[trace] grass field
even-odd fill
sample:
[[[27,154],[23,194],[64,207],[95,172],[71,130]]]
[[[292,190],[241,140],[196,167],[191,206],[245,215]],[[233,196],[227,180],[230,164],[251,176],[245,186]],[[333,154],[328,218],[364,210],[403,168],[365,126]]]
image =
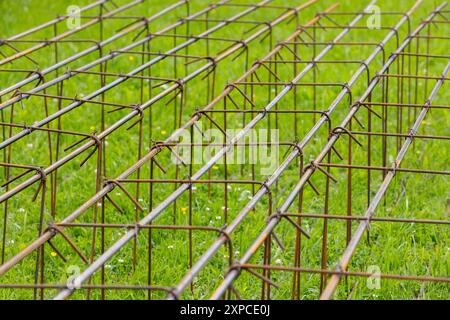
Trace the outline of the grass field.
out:
[[[247,53],[231,55],[218,63],[214,73],[204,80],[200,74],[187,82],[183,95],[168,94],[144,111],[142,123],[127,130],[128,124],[121,127],[104,139],[100,175],[96,153],[80,168],[89,150],[65,163],[49,180],[44,200],[43,228],[68,216],[93,196],[106,180],[116,178],[150,150],[153,142],[164,140],[222,92],[228,83],[236,80],[256,61],[265,57],[272,47],[296,31],[295,19],[275,26],[270,37],[261,37],[249,43]],[[100,284],[102,271],[108,284],[175,286],[217,238],[217,232],[202,231],[144,230],[116,254],[90,280],[90,284]],[[448,224],[389,223],[372,221],[369,236],[360,243],[349,265],[349,270],[367,272],[374,265],[384,274],[418,275],[448,278],[450,273],[450,232]],[[155,225],[190,225],[220,228],[231,223],[248,203],[261,185],[229,183],[195,184],[191,200],[187,191],[154,220]],[[396,175],[374,216],[380,217],[448,220],[450,195],[447,175],[418,175],[414,173],[402,173]],[[174,191],[179,184],[155,182],[142,184],[123,183],[143,208],[141,213],[119,187],[108,193],[123,212],[106,200],[86,210],[73,222],[84,223],[103,221],[112,224],[133,224],[148,214]],[[39,183],[35,183],[2,203],[1,233],[4,239],[4,263],[29,245],[39,234],[41,200],[31,201]],[[366,284],[366,277],[348,277],[341,280],[335,299],[449,299],[449,282],[438,283],[382,279],[380,289],[371,289]],[[272,202],[265,196],[232,233],[233,259],[239,260],[266,225],[268,216],[279,208],[299,180],[299,159],[289,165],[271,189]],[[381,171],[372,171],[369,186],[367,172],[363,170],[351,170],[352,185],[348,188],[348,169],[331,167],[330,172],[339,181],[329,185],[328,214],[363,215],[368,205],[368,193],[372,198],[383,180]],[[56,145],[60,146],[58,160],[76,148],[63,150],[81,138],[65,134],[58,135],[37,130],[2,150],[3,162],[47,167],[57,160]],[[65,13],[70,1],[1,1],[0,38],[4,39]],[[319,64],[314,72],[308,72],[300,82],[347,83],[366,58],[375,50],[375,45],[347,46],[335,46],[321,60],[350,60],[354,62]],[[108,114],[114,107],[85,103],[44,127],[91,134],[102,132],[130,112],[126,107]],[[65,256],[65,262],[50,245],[45,244],[45,284],[64,284],[76,268],[82,271],[89,267],[61,236],[56,236],[51,242]],[[417,140],[407,153],[402,167],[449,171],[448,139],[437,140]],[[182,294],[180,298],[207,299],[221,282],[228,269],[230,256],[227,247],[223,246]],[[159,81],[131,78],[94,100],[126,105],[143,104],[166,90],[171,83],[152,88]],[[1,111],[2,121],[30,125],[73,102],[34,96]],[[97,228],[94,247],[92,227],[66,227],[66,233],[85,256],[93,261],[128,231],[124,228]],[[303,139],[319,119],[320,114],[268,114],[255,128],[278,129],[279,141],[294,142]],[[274,108],[281,110],[327,110],[343,86],[315,88],[304,86],[286,95]],[[300,224],[310,233],[311,239],[302,238],[301,267],[321,269],[324,224],[321,219],[303,218]],[[167,172],[160,170],[156,164],[146,165],[128,178],[185,179],[202,167],[204,163],[189,166],[175,165],[171,160],[172,153],[166,149],[155,157]],[[271,244],[271,265],[294,266],[297,231],[289,222],[282,220],[275,231],[285,247],[284,251],[274,240]],[[102,86],[102,78],[95,74],[80,74],[64,81],[64,86],[51,86],[45,94],[84,98]],[[259,166],[226,164],[222,162],[213,166],[203,179],[217,179],[265,181],[270,174],[262,174]],[[404,82],[405,88],[400,95],[399,82],[393,79],[387,93],[392,102],[424,103],[436,81]],[[346,247],[348,222],[329,219],[326,268],[333,269]],[[190,74],[206,61],[184,64],[185,60],[169,57],[138,74],[178,79]],[[325,213],[326,176],[318,172],[311,179],[320,195],[307,185],[303,190],[302,213]],[[369,151],[367,136],[358,136],[363,148],[352,143],[352,164],[367,165],[368,150],[372,156],[372,166],[383,166],[382,138],[373,136]],[[0,277],[0,284],[31,284],[35,283],[36,251]],[[23,58],[0,67],[6,69],[42,70],[56,63],[54,44],[29,55],[35,62]],[[443,108],[430,111],[418,133],[449,137],[450,119],[448,112]],[[107,72],[126,73],[151,59],[129,51],[108,62]],[[429,59],[403,58],[413,66],[411,72],[439,77],[449,59]],[[244,271],[233,285],[244,298],[260,299],[262,281]],[[292,272],[271,271],[271,279],[281,287],[271,289],[271,299],[292,299]],[[408,133],[417,113],[404,113],[399,125],[397,109],[387,111],[387,132]],[[323,125],[303,150],[305,165],[313,160],[327,143],[328,127]],[[198,42],[179,52],[191,55],[216,55],[231,44],[224,41]],[[301,299],[317,299],[320,294],[320,274],[301,272]],[[231,129],[238,129],[249,123],[256,114],[211,113],[217,123]],[[363,28],[350,31],[342,40],[379,43],[391,29],[371,30]],[[151,16],[176,1],[161,2],[150,0],[120,14],[124,16]],[[186,6],[182,6],[150,23],[150,32],[155,32],[186,16]],[[437,55],[449,54],[446,41],[412,42],[409,52],[428,50]],[[260,86],[252,92],[254,104],[260,108],[266,106],[282,88]],[[148,299],[149,290],[121,290],[105,289],[105,299]],[[57,46],[59,61],[92,46],[92,42],[61,42]],[[250,27],[231,24],[214,33],[214,37],[244,39],[256,30],[245,32]],[[95,51],[44,77],[48,81],[97,59],[100,52]],[[187,40],[180,37],[176,39],[157,38],[139,50],[163,52]],[[407,12],[415,3],[410,0],[398,2],[380,0],[377,4],[383,12]],[[335,2],[323,0],[300,12],[300,23],[304,24]],[[279,65],[277,76],[288,84],[304,67],[304,63]],[[436,4],[425,0],[411,16],[411,31],[427,17]],[[284,12],[280,9],[258,9],[243,19],[269,22]],[[33,290],[0,288],[0,299],[33,299]],[[176,33],[196,35],[213,26],[214,22],[191,22],[187,31],[185,26],[177,28]],[[332,128],[341,123],[350,108],[346,97],[330,115]],[[246,9],[232,6],[215,9],[208,15],[209,19],[226,19]],[[136,31],[104,47],[103,54],[116,50],[144,35]],[[117,19],[103,22],[103,39],[110,37],[130,21]],[[388,137],[386,141],[387,167],[393,162],[403,139]],[[354,13],[363,9],[370,1],[341,1],[336,11]],[[25,78],[21,72],[0,72],[0,90]],[[100,40],[100,26],[96,25],[68,38]],[[333,154],[334,163],[347,164],[349,138],[345,136],[336,143],[336,148],[345,158],[341,161]],[[367,77],[364,72],[351,89],[354,102],[367,88]],[[329,42],[342,30],[317,28],[316,41]],[[304,60],[311,60],[325,46],[302,46],[299,56]],[[394,27],[402,15],[381,15],[381,27]],[[448,106],[449,92],[444,85],[432,104]],[[422,34],[448,35],[448,25],[432,26]],[[383,66],[381,53],[370,63],[370,78]],[[23,169],[2,170],[2,183],[21,173]],[[190,5],[190,15],[207,6],[207,1],[193,0]],[[263,264],[265,250],[262,246],[251,259],[251,264]],[[3,140],[24,130],[3,125]],[[396,37],[392,37],[384,48],[387,58],[397,47]],[[347,25],[355,15],[335,15],[333,22]],[[50,28],[34,35],[34,39],[50,39],[55,31]],[[400,44],[408,34],[408,23],[399,28],[398,37]],[[2,194],[29,178],[29,173],[3,189]],[[251,108],[242,95],[234,94],[235,101],[242,107]],[[273,5],[298,6],[302,1],[275,1]],[[50,300],[59,292],[55,289],[45,289],[43,297]],[[71,298],[87,299],[87,290],[77,290]],[[279,150],[279,166],[290,146],[282,145]],[[90,290],[89,299],[101,299],[102,290]],[[164,291],[153,291],[150,298],[161,299],[167,297]],[[369,112],[362,107],[357,117],[365,123]],[[405,72],[399,62],[393,65],[391,73]],[[372,101],[381,101],[382,91],[376,88]],[[373,119],[373,132],[382,131],[379,120]],[[269,73],[262,71],[262,81],[275,81]],[[37,85],[35,81],[20,88],[23,93]],[[52,209],[52,183],[56,183],[55,205]],[[219,99],[213,109],[224,109],[224,99]],[[201,118],[204,128],[213,127],[206,118]],[[8,56],[15,52],[10,48],[3,48],[2,53]],[[17,43],[17,47],[24,50],[30,43]],[[149,268],[149,243],[151,243],[151,276]],[[290,212],[298,212],[296,201],[290,208]],[[351,129],[365,131],[354,122]],[[116,0],[118,7],[131,1]],[[359,224],[355,221],[350,227],[353,233]],[[106,77],[103,81],[110,83],[116,77]],[[366,27],[366,17],[357,24]],[[347,202],[349,191],[352,198],[350,208]],[[284,59],[293,58],[286,49]],[[77,1],[81,7],[91,1]],[[324,20],[323,25],[333,25],[332,21]],[[5,102],[12,93],[0,98]],[[92,71],[106,71],[95,66]],[[229,100],[227,109],[235,108]],[[188,250],[191,241],[193,254]]]

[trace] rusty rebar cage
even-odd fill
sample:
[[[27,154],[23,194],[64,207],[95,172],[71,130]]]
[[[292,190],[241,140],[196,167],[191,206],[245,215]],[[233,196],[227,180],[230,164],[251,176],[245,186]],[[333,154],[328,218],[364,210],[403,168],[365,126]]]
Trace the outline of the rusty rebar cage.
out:
[[[353,10],[341,10],[338,3],[314,0],[288,5],[282,1],[220,1],[207,5],[184,1],[171,1],[147,16],[137,16],[152,0],[118,1],[103,0],[81,8],[81,27],[64,32],[59,28],[69,17],[63,16],[0,42],[0,77],[6,77],[0,92],[3,166],[1,202],[3,206],[0,287],[6,297],[107,299],[119,297],[137,299],[242,299],[295,299],[372,297],[373,291],[363,286],[361,279],[379,277],[385,286],[410,292],[412,297],[424,298],[426,285],[439,296],[448,291],[450,281],[445,266],[449,220],[435,208],[433,195],[448,181],[448,156],[435,156],[436,148],[445,148],[449,137],[445,117],[448,107],[444,84],[448,79],[449,57],[442,43],[448,41],[448,13],[445,1],[430,12],[420,11],[421,1],[396,5],[396,11],[382,11],[383,26],[369,29],[365,23],[376,0]],[[276,163],[233,162],[239,149],[244,160],[251,160],[254,147],[262,145],[253,138],[254,129],[264,129],[266,154],[276,153]],[[388,272],[378,266],[387,263],[382,248],[390,248],[405,256],[404,266],[393,263]],[[25,203],[36,202],[30,222],[17,227],[16,216]],[[423,190],[409,190],[407,184],[413,176],[423,177]],[[201,147],[210,152],[203,163],[195,162],[195,149]],[[414,239],[416,229],[428,235],[434,245],[431,250],[426,239]],[[429,193],[426,203],[415,203],[416,193]],[[391,238],[415,245],[395,248]],[[88,191],[87,196],[74,193],[74,184]],[[215,142],[208,134],[214,129],[221,134]],[[40,34],[46,30],[53,36],[49,39]],[[19,232],[22,243],[13,242]],[[414,252],[429,249],[429,254]]]

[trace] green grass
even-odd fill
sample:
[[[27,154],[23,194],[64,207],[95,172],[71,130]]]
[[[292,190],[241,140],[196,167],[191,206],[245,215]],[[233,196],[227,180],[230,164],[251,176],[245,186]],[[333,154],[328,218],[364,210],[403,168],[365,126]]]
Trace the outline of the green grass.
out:
[[[378,265],[383,274],[428,275],[448,277],[450,270],[449,248],[450,236],[448,226],[372,222],[369,241],[361,242],[350,264],[350,271],[366,271],[369,266]],[[398,174],[386,193],[386,203],[379,206],[376,216],[430,219],[447,219],[448,182],[445,176]],[[170,97],[157,102],[146,112],[143,124],[143,152],[152,142],[166,139],[173,130],[190,118],[197,108],[203,108],[209,101],[207,82],[199,77],[188,83],[181,119],[173,116],[181,104],[164,105]],[[58,187],[56,217],[51,217],[50,198],[47,193],[44,225],[62,220],[95,194],[95,156],[82,167],[78,167],[87,152],[58,169]],[[193,196],[192,225],[222,227],[226,222],[222,207],[229,206],[228,223],[232,220],[248,202],[253,190],[251,185],[229,185],[228,204],[224,203],[224,185],[197,184]],[[154,230],[152,234],[152,284],[168,286],[175,285],[189,269],[188,231]],[[336,298],[377,299],[449,299],[449,284],[424,284],[408,281],[382,280],[380,291],[367,288],[365,278],[350,277],[339,286]],[[30,201],[37,186],[32,186],[8,201],[6,261],[36,238],[39,221],[39,201]],[[55,13],[64,14],[68,1],[30,1],[0,2],[4,18],[0,23],[3,39],[54,17]],[[136,270],[133,270],[133,244],[129,244],[105,265],[106,283],[146,285],[148,280],[148,231],[142,230],[137,240]],[[121,213],[108,203],[105,209],[105,223],[134,223],[136,214],[139,220],[174,190],[173,184],[154,183],[152,204],[148,184],[140,186],[138,198],[146,213],[137,212],[132,204],[117,187],[110,195],[126,212]],[[137,160],[139,140],[138,126],[126,131],[125,126],[108,137],[104,176],[110,179],[119,175]],[[416,142],[405,158],[403,167],[448,170],[448,146],[445,140]],[[186,289],[182,298],[205,299],[221,281],[228,267],[228,251],[223,247],[193,282],[193,290]],[[269,212],[269,202],[265,197],[232,235],[235,260],[242,255],[265,226]],[[67,268],[74,265],[83,270],[87,267],[60,236],[52,241],[67,258],[67,263],[51,255],[53,248],[45,246],[45,283],[64,283],[69,275]],[[35,132],[12,146],[12,163],[49,166],[47,133]],[[297,117],[291,115],[267,116],[256,128],[280,128],[280,141],[293,141],[304,136],[318,118],[302,114]],[[321,262],[323,221],[316,219],[305,219],[301,222],[311,235],[311,240],[302,239],[302,267],[320,268]],[[63,129],[87,133],[100,129],[101,110],[98,105],[86,104],[61,119]],[[127,104],[140,103],[161,92],[161,88],[140,94],[140,80],[131,79],[105,94],[105,101]],[[287,248],[284,252],[272,241],[272,263],[293,266],[296,230],[284,220],[277,228],[277,235]],[[328,229],[328,267],[333,268],[346,247],[346,222],[329,220]],[[331,174],[340,180],[337,184],[331,183],[329,212],[333,214],[347,214],[347,169],[331,169]],[[245,55],[241,55],[235,62],[228,58],[217,66],[214,97],[218,95],[227,83],[238,78],[245,70]],[[33,97],[14,107],[14,122],[30,124],[46,116],[42,98]],[[316,82],[347,82],[359,65],[319,64]],[[353,169],[352,208],[353,215],[362,215],[367,207],[367,173]],[[280,206],[297,181],[299,168],[295,162],[282,174],[273,191],[273,211]],[[0,278],[0,283],[34,283],[35,257],[34,253]],[[323,213],[324,207],[325,177],[317,172],[311,179],[321,192],[319,197],[307,186],[304,191],[303,212]],[[190,205],[186,193],[155,220],[155,224],[170,224],[189,225],[188,215],[182,210]],[[64,96],[86,95],[100,87],[98,76],[82,75],[65,82]],[[430,112],[420,133],[434,135],[448,135],[450,117],[443,109]],[[375,47],[340,46],[333,49],[324,59],[366,59]],[[234,284],[244,298],[260,298],[261,282],[244,271]],[[280,289],[272,289],[272,299],[291,299],[292,274],[285,272],[271,272],[272,279],[280,285]],[[195,231],[192,237],[194,263],[217,237],[217,232]],[[74,227],[66,232],[87,257],[91,249],[92,229]],[[319,294],[320,276],[302,272],[302,299],[316,299]],[[154,75],[178,78],[194,70],[195,64],[185,69],[179,64],[175,75],[171,58],[151,69]],[[327,141],[328,133],[325,125],[304,150],[306,163],[315,158]],[[142,63],[136,55],[126,54],[107,65],[110,72],[126,72]],[[351,31],[342,41],[380,41],[387,32],[362,30]],[[169,179],[176,177],[176,169],[170,160],[170,153],[166,150],[156,157],[167,169],[166,175],[155,166],[155,179]],[[147,299],[147,291],[106,290],[106,299]],[[331,87],[317,91],[316,108],[325,109],[333,100],[341,88]],[[249,47],[249,63],[266,56],[270,45],[268,39],[261,43],[253,41]],[[251,166],[228,165],[228,178],[238,180],[250,179]],[[34,296],[32,290],[0,289],[0,299],[29,299]],[[173,13],[152,23],[151,31],[159,30],[186,13],[182,7]],[[314,108],[311,87],[298,92],[297,100],[299,109]],[[277,93],[263,88],[255,88],[255,104],[261,108]],[[365,147],[359,149],[353,142],[353,164],[366,164],[367,139],[359,137]],[[334,2],[326,0],[300,14],[302,24]],[[43,66],[51,66],[54,46],[31,55]],[[398,3],[379,1],[382,11],[406,11],[414,1]],[[427,0],[412,17],[412,29],[432,10],[433,4]],[[295,30],[293,22],[275,28],[273,43],[284,39]],[[105,249],[124,235],[125,229],[105,229]],[[69,56],[90,44],[60,44],[60,58]],[[241,26],[230,26],[214,35],[220,37],[245,37]],[[348,102],[344,100],[332,115],[332,126],[338,125],[348,111]],[[239,128],[251,118],[231,113],[226,120],[229,128]],[[381,165],[381,138],[374,137],[372,142],[373,165]],[[129,15],[142,15],[144,7],[148,17],[166,4],[156,4],[127,11]],[[367,1],[343,2],[338,10],[351,12],[362,9]],[[23,75],[0,73],[1,89],[20,80]],[[172,40],[153,41],[151,51],[164,51],[173,46]],[[127,114],[127,109],[106,115],[105,123],[107,127]],[[280,12],[261,10],[248,18],[262,20],[277,16]],[[396,140],[388,137],[388,165],[396,158]],[[278,109],[292,109],[295,97],[291,92],[278,105]],[[293,67],[280,66],[279,75],[286,82],[293,78]],[[210,18],[230,17],[238,9],[226,8],[212,13]],[[365,90],[366,79],[362,76],[353,89],[354,100]],[[430,74],[438,76],[446,63],[437,59],[430,66]],[[382,180],[381,172],[372,173],[371,192],[373,196]],[[433,42],[430,48],[433,53],[446,54],[445,42]],[[105,23],[105,37],[111,35],[124,22]],[[324,42],[333,39],[339,31],[330,29],[326,32],[316,32]],[[210,179],[224,179],[223,163],[211,171]],[[73,69],[97,58],[98,53],[89,55],[69,66]],[[449,95],[443,86],[435,103],[446,105]],[[396,131],[396,114],[393,109],[389,114],[388,131]],[[93,222],[94,209],[89,209],[76,222]],[[190,54],[205,55],[205,44],[191,46]],[[347,138],[343,137],[335,147],[346,157]],[[204,24],[191,24],[189,32],[196,35],[204,30]],[[81,32],[74,38],[81,39],[98,36],[98,29],[93,32]],[[22,58],[13,68],[35,68],[30,62]],[[69,136],[62,136],[61,143],[63,149],[78,139]],[[371,66],[371,77],[382,66],[381,55]],[[263,248],[253,256],[251,263],[263,263]],[[211,54],[224,48],[225,43],[211,42]],[[192,1],[191,13],[205,6],[205,1]],[[383,16],[382,25],[392,25],[400,18]],[[423,82],[419,82],[418,104],[425,100]],[[48,99],[48,107],[50,114],[58,109],[57,101]],[[179,166],[178,178],[189,176],[189,168]],[[312,46],[303,49],[302,57],[312,58]],[[106,50],[131,42],[130,35]],[[387,54],[396,49],[393,38],[386,47]],[[72,297],[86,299],[86,291],[79,290]],[[45,298],[52,298],[58,291],[50,289],[45,291]],[[140,177],[149,177],[149,166],[143,166]],[[152,299],[165,298],[164,292],[153,292]],[[268,177],[256,171],[255,180],[263,181]],[[411,126],[404,114],[403,133]],[[437,34],[445,34],[445,26],[431,30]],[[92,283],[101,283],[100,271],[92,279]],[[136,185],[126,184],[127,189],[136,195]],[[340,23],[347,23],[351,17],[335,17]],[[367,119],[367,110],[361,109],[358,118]],[[94,256],[99,257],[101,248],[98,239]],[[214,113],[215,120],[223,124],[223,115]],[[407,32],[406,23],[398,36],[403,39]],[[100,291],[93,290],[90,298],[100,298]],[[425,60],[420,60],[419,69],[423,75]],[[395,96],[396,86],[391,84],[390,95]],[[303,81],[312,82],[313,78],[310,72]],[[380,130],[378,121],[374,119],[374,130]],[[379,89],[374,94],[375,102],[380,96]],[[242,97],[235,94],[236,101],[243,103]],[[11,175],[20,174],[21,170],[11,170]],[[281,147],[280,156],[286,152],[287,147]],[[41,37],[52,37],[50,30]],[[289,1],[289,5],[297,5],[299,1]],[[193,173],[202,166],[193,165]],[[7,119],[10,115],[7,110],[3,115]],[[354,121],[353,130],[360,130]],[[290,211],[297,211],[294,203]],[[48,94],[58,93],[54,88]],[[223,109],[220,102],[215,108]],[[287,1],[274,1],[284,5]]]

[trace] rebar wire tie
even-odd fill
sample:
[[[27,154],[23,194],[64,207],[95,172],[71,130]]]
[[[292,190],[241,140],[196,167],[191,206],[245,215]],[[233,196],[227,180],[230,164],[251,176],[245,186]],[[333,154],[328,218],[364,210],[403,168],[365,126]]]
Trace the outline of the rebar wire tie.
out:
[[[39,185],[32,198],[32,202],[36,201],[37,197],[39,193],[43,188],[44,184],[45,185],[47,178],[47,176],[43,167],[36,167],[36,169],[35,169],[40,176],[40,181]]]
[[[25,78],[26,79],[30,77],[31,75],[35,74],[37,75],[39,79],[35,86],[36,87],[37,87],[41,84],[45,82],[45,80],[44,76],[40,70],[39,69],[39,68],[34,69],[36,70],[29,70],[29,71]],[[24,72],[28,71],[28,70],[24,70]]]
[[[180,295],[176,292],[176,288],[172,287],[168,287],[170,288],[167,288],[168,296],[170,296],[175,300],[180,300]]]
[[[144,212],[145,212],[145,210],[139,203],[129,192],[123,185],[116,180],[112,179],[113,180],[107,180],[105,183],[105,185],[110,185],[112,184],[120,188],[133,203],[139,211]]]
[[[307,182],[316,194],[317,195],[319,196],[320,194],[319,190],[316,187],[311,181],[310,179],[307,179]],[[316,168],[317,167],[312,166],[311,163],[310,163],[303,168],[302,173],[303,174],[307,171],[305,170],[312,169],[314,172]]]
[[[380,114],[373,110],[374,109],[370,107],[366,104],[362,102],[363,103],[358,103],[359,105],[364,107],[370,112],[380,119],[382,119],[382,116]]]
[[[127,126],[126,130],[130,130],[131,129],[136,125],[141,122],[144,118],[144,113],[140,105],[136,104],[134,105],[132,105],[133,110],[136,111],[139,118],[128,127]]]
[[[233,256],[234,252],[233,247],[231,236],[226,230],[227,226],[226,224],[221,227],[223,228],[214,228],[218,233],[226,238],[226,240],[224,244],[227,246],[229,254],[228,261],[229,259],[229,267],[232,266],[233,262]]]
[[[291,52],[293,56],[294,56],[296,60],[302,61],[302,60],[290,47],[288,43],[283,42],[279,42],[278,45],[286,49],[290,52]],[[278,51],[279,56],[281,57],[280,51]]]
[[[92,139],[95,143],[95,147],[94,148],[80,164],[80,168],[92,157],[97,150],[101,150],[102,146],[102,142],[101,139],[96,136],[96,131],[93,132],[93,133],[88,136],[88,138]]]
[[[167,144],[165,145],[168,150],[177,158],[177,160],[181,162],[184,167],[187,167],[187,165],[185,161],[183,159],[178,153],[176,153],[170,145]]]
[[[259,41],[259,43],[261,43],[268,37],[272,35],[273,28],[272,27],[271,23],[268,22],[267,24],[268,28],[267,32]]]
[[[242,45],[243,47],[243,49],[235,56],[230,60],[233,61],[234,61],[238,59],[242,54],[248,50],[248,43],[244,40],[240,40],[238,41],[237,42],[237,43]]]
[[[75,244],[70,238],[67,234],[64,233],[63,229],[58,226],[58,225],[54,223],[50,223],[48,227],[45,231],[50,231],[53,235],[60,234],[66,241],[83,261],[86,265],[90,262],[88,260],[82,252]]]
[[[69,262],[68,261],[68,260],[56,246],[56,245],[53,244],[51,240],[48,240],[47,242],[50,246],[63,261],[65,263]]]
[[[329,178],[335,183],[336,183],[339,181],[335,178],[329,173],[320,166],[321,165],[315,162],[316,161],[312,161],[306,166],[305,167],[306,169],[311,168],[312,168],[314,172],[317,169],[324,174]]]
[[[195,121],[193,122],[193,126],[196,130],[197,129],[204,139],[206,139],[206,134],[202,131],[200,127],[198,126],[197,121]],[[198,109],[197,110],[198,112]]]
[[[343,133],[347,133],[351,139],[352,139],[361,147],[363,147],[363,145],[348,129],[338,126],[340,127],[335,127],[332,132],[334,134],[335,134],[339,135]]]
[[[416,136],[418,132],[412,128],[409,131],[408,135],[405,138],[405,139],[410,138],[412,142],[413,140],[414,142],[415,136]]]
[[[207,110],[200,110],[195,113],[196,114],[201,114],[203,115],[209,120],[223,133],[225,137],[230,138],[226,132],[212,117],[207,114]]]
[[[175,80],[173,81],[178,85],[177,88],[178,89],[174,94],[165,104],[167,106],[179,96],[177,95],[183,95],[184,91],[184,84],[185,84],[184,80],[180,79]]]
[[[295,19],[297,19],[298,21],[299,17],[299,10],[297,8],[291,7],[287,10],[294,11],[294,13],[293,17],[288,20],[287,22],[288,24],[292,22]]]
[[[279,81],[281,82],[282,80],[266,65],[264,61],[263,61],[258,60],[254,62],[252,66],[259,68],[259,67],[263,67]],[[253,73],[259,82],[262,82],[257,74],[257,72],[255,72]]]
[[[239,86],[234,83],[228,83],[225,88],[229,88],[230,87],[237,90],[244,98],[247,101],[251,104],[253,108],[256,108],[256,106],[252,100],[247,96]],[[231,91],[228,95],[228,96],[233,103],[236,107],[237,109],[241,109],[238,106],[231,97],[230,95]]]
[[[216,59],[213,57],[208,56],[203,59],[207,59],[209,62],[210,60],[211,66],[207,73],[201,78],[201,80],[205,80],[210,74],[216,71],[217,63]]]
[[[287,215],[282,215],[282,217],[283,217],[287,220],[299,231],[304,234],[306,238],[310,239],[311,237],[308,232],[304,229],[297,223]]]

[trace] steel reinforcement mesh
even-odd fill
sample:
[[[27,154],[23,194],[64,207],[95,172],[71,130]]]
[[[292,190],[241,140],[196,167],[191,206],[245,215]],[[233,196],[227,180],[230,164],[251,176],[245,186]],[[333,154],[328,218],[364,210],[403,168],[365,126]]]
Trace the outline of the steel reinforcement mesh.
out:
[[[419,1],[392,2],[362,1],[358,6],[331,1],[220,1],[207,4],[202,1],[169,1],[157,4],[154,0],[119,1],[101,0],[79,8],[79,26],[66,28],[73,17],[65,15],[0,41],[0,89],[2,193],[0,292],[1,299],[118,299],[254,299],[449,298],[449,204],[442,201],[448,193],[448,94],[444,87],[449,72],[447,3],[435,4]],[[382,5],[380,26],[369,27],[373,5]]]

